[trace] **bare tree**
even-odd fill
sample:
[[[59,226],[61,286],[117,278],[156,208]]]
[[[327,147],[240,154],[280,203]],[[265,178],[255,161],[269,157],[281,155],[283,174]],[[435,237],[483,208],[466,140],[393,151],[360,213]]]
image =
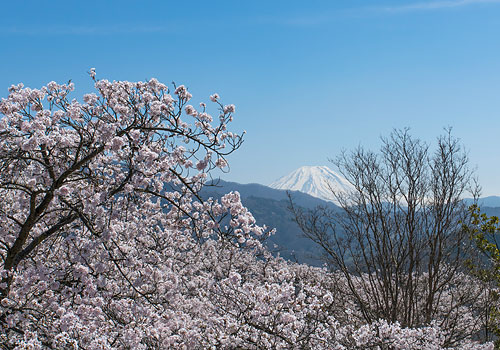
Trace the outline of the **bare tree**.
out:
[[[468,219],[467,209],[461,198],[470,190],[475,196],[478,190],[472,188],[472,172],[468,166],[468,158],[461,143],[451,135],[451,131],[438,138],[437,149],[431,153],[428,145],[421,140],[411,137],[408,130],[394,130],[388,138],[383,138],[380,153],[369,151],[361,147],[350,153],[344,152],[333,162],[342,174],[353,186],[352,192],[345,194],[333,192],[341,207],[338,211],[322,208],[311,211],[303,211],[290,202],[296,221],[306,236],[322,247],[323,256],[331,269],[343,272],[346,282],[346,293],[355,303],[359,309],[360,322],[372,322],[382,319],[392,322],[398,322],[405,327],[417,327],[437,322],[448,331],[448,343],[453,343],[480,330],[482,319],[477,317],[484,292],[466,272],[464,261],[471,258],[469,236],[462,229],[462,223]],[[477,322],[477,326],[464,331],[466,322]]]

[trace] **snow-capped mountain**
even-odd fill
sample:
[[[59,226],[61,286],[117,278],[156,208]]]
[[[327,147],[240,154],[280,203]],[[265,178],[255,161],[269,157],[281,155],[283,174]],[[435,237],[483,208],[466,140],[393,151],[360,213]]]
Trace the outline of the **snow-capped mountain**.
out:
[[[310,195],[324,200],[331,201],[335,203],[336,201],[332,193],[332,189],[338,192],[347,192],[352,189],[352,185],[344,178],[332,170],[325,166],[304,166],[289,174],[280,178],[268,186],[277,189],[301,191]]]

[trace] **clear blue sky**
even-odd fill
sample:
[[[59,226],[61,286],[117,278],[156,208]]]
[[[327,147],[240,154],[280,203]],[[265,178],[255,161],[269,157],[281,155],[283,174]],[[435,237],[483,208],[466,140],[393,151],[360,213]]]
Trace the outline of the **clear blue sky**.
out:
[[[244,183],[253,182],[266,184],[302,165],[325,165],[343,149],[351,149],[360,144],[373,149],[380,147],[380,137],[388,134],[394,128],[410,127],[414,135],[430,142],[449,125],[468,148],[472,166],[476,166],[484,195],[500,195],[500,1],[491,0],[393,1],[389,0],[305,1],[26,1],[3,1],[0,5],[0,96],[5,97],[9,86],[20,81],[31,87],[38,87],[52,80],[63,82],[72,78],[79,94],[90,91],[91,85],[86,73],[90,67],[96,67],[98,76],[113,80],[141,80],[155,77],[164,82],[174,81],[189,87],[197,102],[208,101],[208,94],[218,91],[224,103],[235,103],[237,114],[233,129],[247,131],[246,141],[240,150],[229,158],[231,170],[223,179]]]

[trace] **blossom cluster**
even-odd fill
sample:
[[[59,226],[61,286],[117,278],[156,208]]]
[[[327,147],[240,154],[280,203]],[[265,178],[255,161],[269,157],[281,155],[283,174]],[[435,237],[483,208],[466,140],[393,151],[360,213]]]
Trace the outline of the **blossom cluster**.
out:
[[[83,102],[68,98],[74,85],[51,82],[41,89],[24,88],[21,84],[10,88],[8,97],[0,101],[0,279],[0,342],[8,349],[159,349],[277,348],[332,349],[492,349],[491,343],[479,344],[469,336],[450,340],[445,325],[436,320],[415,330],[382,320],[369,324],[363,323],[357,301],[345,298],[346,280],[334,272],[288,262],[271,255],[261,240],[274,231],[257,225],[253,216],[242,204],[238,192],[229,193],[218,199],[201,197],[200,191],[213,168],[227,169],[226,156],[241,146],[242,136],[227,130],[235,112],[235,105],[223,105],[218,94],[210,96],[219,118],[208,115],[206,103],[200,103],[200,111],[188,103],[193,97],[184,85],[172,89],[154,79],[144,82],[129,82],[97,80],[95,70],[90,70],[97,92],[84,95]],[[458,325],[463,328],[474,314],[464,309]],[[450,285],[450,297],[460,285]]]

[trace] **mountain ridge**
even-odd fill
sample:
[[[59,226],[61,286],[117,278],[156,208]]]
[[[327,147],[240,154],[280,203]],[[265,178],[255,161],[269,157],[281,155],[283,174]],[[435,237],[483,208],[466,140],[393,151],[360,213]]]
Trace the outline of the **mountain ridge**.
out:
[[[258,183],[243,184],[221,180],[213,181],[214,186],[207,186],[202,189],[202,198],[214,197],[219,198],[231,191],[239,191],[243,205],[248,208],[255,218],[258,224],[277,229],[277,233],[269,238],[267,244],[270,250],[281,255],[285,259],[316,266],[322,266],[321,251],[312,241],[304,237],[303,233],[295,222],[292,213],[288,210],[289,204],[288,192],[290,194],[294,204],[305,209],[313,209],[319,206],[326,207],[333,210],[340,210],[340,208],[332,202],[323,200],[298,191],[274,189]],[[500,216],[500,204],[496,207],[482,206],[481,210],[489,216],[493,215]],[[500,201],[500,197],[496,198]]]

